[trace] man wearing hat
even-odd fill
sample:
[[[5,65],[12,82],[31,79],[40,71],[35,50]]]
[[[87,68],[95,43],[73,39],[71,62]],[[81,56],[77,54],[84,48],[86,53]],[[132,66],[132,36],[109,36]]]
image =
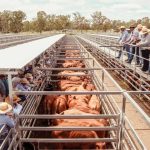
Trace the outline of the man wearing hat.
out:
[[[14,114],[19,115],[22,109],[22,105],[21,105],[18,103],[22,100],[16,95],[13,95],[13,110]],[[5,103],[6,101],[9,105],[10,104],[10,100],[9,96],[5,98]]]
[[[125,26],[121,26],[120,29],[121,35],[118,41],[120,45],[123,45],[123,50],[126,49],[125,45],[123,43],[128,39],[129,35],[127,31],[126,32],[126,27]],[[119,52],[118,56],[115,58],[120,58],[122,53],[122,47],[121,50]]]
[[[0,130],[5,124],[6,126],[7,127],[3,129],[0,135],[0,137],[2,141],[0,141],[0,145],[2,143],[3,139],[5,139],[8,134],[10,128],[13,128],[15,125],[15,123],[12,117],[11,118],[12,114],[11,116],[12,107],[11,105],[5,102],[0,102]],[[7,147],[8,146],[4,147],[4,150],[8,149],[7,148]]]
[[[144,58],[143,61],[142,71],[146,72],[147,71],[149,70],[149,59],[148,61],[150,52],[149,48],[150,46],[150,35],[149,30],[145,27],[144,27],[141,32],[142,35],[141,42],[137,43],[136,45],[140,47],[141,47],[142,57]]]
[[[15,124],[14,121],[10,116],[10,114],[12,110],[12,106],[9,104],[5,102],[0,102],[0,127],[4,126],[2,125],[7,125],[8,127],[13,128]]]
[[[140,31],[142,30],[143,26],[141,24],[137,25],[137,28],[135,24],[131,24],[130,27],[131,33],[130,40],[126,42],[129,44],[133,44],[134,45],[140,41],[141,40]],[[133,46],[132,48],[131,46],[131,54],[129,60],[128,59],[127,63],[131,63],[134,57],[134,54],[136,54],[136,65],[139,65],[140,64],[139,51],[139,47],[137,47]]]
[[[16,86],[16,90],[21,91],[30,91],[31,89],[30,85],[29,87],[29,82],[26,78],[22,78],[21,80],[20,78],[20,83]],[[20,97],[22,101],[26,100],[26,96],[24,95],[19,95],[19,97]]]
[[[20,81],[20,82],[17,86],[16,88],[19,90],[24,91],[30,91],[30,89],[31,89],[29,85],[29,81],[25,78],[22,78]]]

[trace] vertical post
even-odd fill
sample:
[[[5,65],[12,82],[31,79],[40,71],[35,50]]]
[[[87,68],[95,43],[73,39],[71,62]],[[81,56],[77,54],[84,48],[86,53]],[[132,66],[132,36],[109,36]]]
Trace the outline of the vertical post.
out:
[[[22,122],[20,117],[18,120],[18,122],[17,127],[19,140],[19,150],[22,150],[22,144],[20,140],[21,139],[23,134],[21,133],[24,132],[20,130],[20,126],[22,126]]]
[[[8,75],[8,83],[9,93],[10,103],[13,109],[13,92],[12,94],[13,89],[12,85],[12,81],[11,77],[12,77],[10,73]]]
[[[119,137],[118,150],[122,150],[122,146],[124,134],[125,120],[125,110],[126,102],[126,98],[124,94],[124,91],[123,93],[123,97],[122,108],[120,122],[120,130]]]
[[[104,70],[102,68],[102,90],[104,90]]]
[[[36,62],[32,61],[32,71],[33,69],[32,73],[34,78],[35,78],[35,63]]]
[[[121,54],[122,59],[120,60],[122,60],[122,64],[125,64],[123,63],[124,61],[123,57],[124,59],[124,49],[125,48],[121,47],[120,48],[122,52],[122,56]]]
[[[93,69],[95,65],[95,63],[94,58],[93,60]]]
[[[135,51],[134,58],[135,63],[134,66],[134,75],[136,72],[136,64],[137,52],[137,47],[135,47]]]

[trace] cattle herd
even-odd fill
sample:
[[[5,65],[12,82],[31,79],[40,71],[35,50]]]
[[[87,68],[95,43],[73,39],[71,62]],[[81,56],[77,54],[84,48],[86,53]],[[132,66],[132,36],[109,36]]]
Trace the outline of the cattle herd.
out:
[[[100,98],[96,95],[91,95],[87,94],[83,95],[75,95],[71,94],[73,95],[49,95],[45,96],[44,103],[45,112],[46,114],[50,114],[73,115],[90,115],[95,114],[97,115],[102,113],[101,102]],[[83,60],[66,60],[68,59],[62,61],[62,64],[58,66],[64,69],[65,70],[57,72],[58,77],[56,77],[58,81],[55,84],[57,85],[57,89],[54,90],[63,91],[92,91],[96,90],[96,88],[92,82],[92,81],[87,71],[77,71],[67,70],[72,67],[75,68],[85,68],[85,64],[84,64]],[[51,121],[51,126],[62,127],[100,127],[109,126],[108,120],[106,119],[53,119],[55,120]],[[107,136],[107,132],[105,131],[52,131],[51,134],[51,138],[63,139],[64,138],[106,138]],[[62,143],[52,144],[53,149],[59,150],[68,149],[80,149],[84,150],[93,149],[97,149],[101,150],[106,148],[106,144],[105,142],[101,142],[79,143],[74,142],[72,143]],[[73,57],[76,58],[80,56],[80,51],[78,50],[66,50],[64,55],[62,56],[66,57],[71,58]]]

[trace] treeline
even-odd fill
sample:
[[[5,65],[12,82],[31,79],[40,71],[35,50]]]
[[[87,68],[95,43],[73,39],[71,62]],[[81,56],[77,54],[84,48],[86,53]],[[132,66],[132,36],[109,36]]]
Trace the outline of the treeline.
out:
[[[35,32],[40,32],[44,31],[61,30],[65,29],[82,30],[80,31],[87,30],[93,30],[102,31],[107,32],[105,31],[112,30],[118,32],[121,25],[125,25],[127,28],[131,24],[135,23],[136,24],[140,23],[150,28],[150,18],[146,17],[136,20],[131,20],[127,22],[119,20],[111,20],[105,16],[99,11],[97,11],[92,14],[90,19],[88,19],[84,16],[83,16],[78,12],[74,13],[71,15],[64,15],[46,14],[46,12],[42,11],[37,12],[37,14],[36,18],[35,18],[30,21],[26,20],[26,14],[22,11],[10,11],[6,10],[2,12],[0,12],[0,32],[4,33],[8,33],[12,32],[16,33],[23,32],[30,32],[28,31]]]

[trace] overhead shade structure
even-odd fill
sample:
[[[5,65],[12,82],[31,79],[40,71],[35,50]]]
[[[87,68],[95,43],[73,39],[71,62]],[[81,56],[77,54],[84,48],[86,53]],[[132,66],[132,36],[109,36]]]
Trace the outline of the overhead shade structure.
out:
[[[41,54],[48,48],[54,44],[63,37],[64,37],[65,34],[60,34],[45,38],[30,42],[26,43],[11,47],[5,49],[1,49],[0,52],[0,70],[13,69],[20,69],[24,67],[27,64],[33,60]]]

